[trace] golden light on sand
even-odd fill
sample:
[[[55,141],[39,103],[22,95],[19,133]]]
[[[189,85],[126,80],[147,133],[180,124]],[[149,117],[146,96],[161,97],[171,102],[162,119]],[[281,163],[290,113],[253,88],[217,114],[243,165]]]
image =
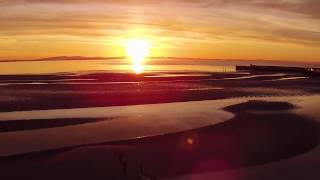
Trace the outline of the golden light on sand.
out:
[[[132,40],[128,40],[125,44],[127,55],[131,60],[132,62],[132,68],[134,71],[134,72],[138,74],[142,72],[144,68],[143,67],[143,62],[145,58],[149,55],[149,50],[151,46],[149,41],[145,39],[130,39]]]

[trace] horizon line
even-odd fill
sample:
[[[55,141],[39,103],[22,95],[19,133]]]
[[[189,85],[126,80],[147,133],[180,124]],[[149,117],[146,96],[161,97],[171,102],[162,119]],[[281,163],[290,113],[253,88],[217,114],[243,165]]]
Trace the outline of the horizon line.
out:
[[[12,59],[4,60],[6,59],[1,60],[0,58],[0,63],[11,62],[28,62],[49,61],[63,61],[61,60],[70,61],[75,61],[80,60],[78,61],[85,60],[89,61],[92,60],[103,60],[122,59],[126,59],[129,57],[123,56],[112,56],[108,57],[100,56],[68,56],[62,55],[64,56],[52,56],[40,58],[28,59]],[[311,60],[307,62],[305,62],[301,60],[291,60],[261,59],[250,59],[222,58],[205,58],[185,57],[172,57],[168,56],[168,57],[164,56],[160,56],[160,57],[155,56],[153,57],[149,57],[145,59],[169,59],[184,60],[182,59],[189,60],[214,60],[241,61],[260,61],[275,62],[279,62],[286,63],[284,62],[311,64],[319,64],[320,66],[320,62],[317,60]]]

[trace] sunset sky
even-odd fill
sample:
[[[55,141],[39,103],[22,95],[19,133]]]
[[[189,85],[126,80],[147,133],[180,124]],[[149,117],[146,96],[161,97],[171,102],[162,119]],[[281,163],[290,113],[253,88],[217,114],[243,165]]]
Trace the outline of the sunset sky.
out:
[[[246,59],[269,59],[303,61],[307,62],[316,61],[320,62],[320,0],[314,0],[182,0],[51,0],[0,0],[0,59],[34,58],[65,55],[96,56],[125,56],[124,41],[133,38],[141,38],[149,40],[152,44],[150,55],[157,56],[207,58]]]

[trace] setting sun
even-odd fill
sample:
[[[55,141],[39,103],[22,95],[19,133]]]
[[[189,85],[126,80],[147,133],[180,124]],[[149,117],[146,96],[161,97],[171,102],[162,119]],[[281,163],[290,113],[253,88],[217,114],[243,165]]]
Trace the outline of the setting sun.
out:
[[[149,55],[149,51],[150,47],[151,46],[149,41],[144,39],[130,39],[132,40],[128,40],[125,44],[127,53],[127,56],[131,59],[132,63],[132,69],[138,74],[142,72],[143,70],[143,60]]]

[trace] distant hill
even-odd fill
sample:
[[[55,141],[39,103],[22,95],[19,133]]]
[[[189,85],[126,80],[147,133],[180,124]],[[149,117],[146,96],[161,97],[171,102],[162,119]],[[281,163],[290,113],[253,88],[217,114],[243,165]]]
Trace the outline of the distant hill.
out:
[[[102,60],[117,59],[121,59],[125,57],[99,57],[101,56],[96,57],[78,56],[55,56],[53,57],[42,58],[36,59],[22,59],[4,60],[0,60],[0,62],[15,62],[32,61],[47,61],[64,60]]]
[[[254,59],[212,59],[208,58],[208,59],[199,58],[177,57],[149,57],[155,65],[158,64],[177,64],[179,65],[185,61],[191,62],[191,60],[195,66],[198,60],[200,60],[208,62],[208,65],[233,65],[231,66],[240,65],[248,65],[252,64],[257,65],[261,65],[266,66],[264,65],[286,66],[309,67],[320,67],[320,62],[316,61],[312,62],[304,62],[303,60],[299,61],[281,60]],[[107,60],[124,59],[127,57],[106,57],[96,56],[92,57],[84,56],[53,56],[55,57],[50,57],[34,59],[22,59],[4,60],[0,60],[0,62],[23,62],[30,61],[28,62],[41,61],[56,61],[60,60],[73,61],[85,60],[83,61],[98,60]]]

